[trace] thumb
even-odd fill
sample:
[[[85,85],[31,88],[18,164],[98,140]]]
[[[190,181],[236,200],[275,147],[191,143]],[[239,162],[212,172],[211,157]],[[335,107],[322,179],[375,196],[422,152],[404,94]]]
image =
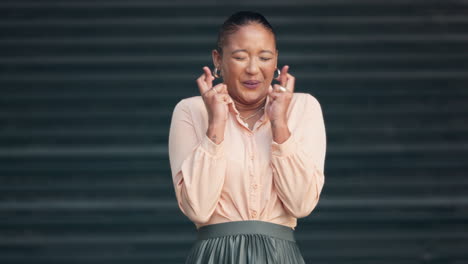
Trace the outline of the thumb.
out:
[[[227,85],[223,83],[221,86],[221,88],[219,92],[222,93],[226,93],[227,94],[228,93],[227,89]]]

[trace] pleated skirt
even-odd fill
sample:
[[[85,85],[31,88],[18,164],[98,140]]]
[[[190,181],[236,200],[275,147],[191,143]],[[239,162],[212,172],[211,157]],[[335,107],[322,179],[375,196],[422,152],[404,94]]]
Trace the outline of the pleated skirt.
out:
[[[254,220],[247,220],[245,221],[236,221],[209,225],[203,226],[198,229],[196,241],[190,250],[186,259],[185,264],[279,264],[304,264],[305,262],[294,236],[294,230],[289,227],[269,222]]]

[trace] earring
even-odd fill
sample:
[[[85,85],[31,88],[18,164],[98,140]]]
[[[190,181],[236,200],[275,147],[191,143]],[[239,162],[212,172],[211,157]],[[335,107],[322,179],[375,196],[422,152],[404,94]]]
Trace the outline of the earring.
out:
[[[219,76],[220,72],[218,75],[218,71],[219,71],[217,67],[215,67],[212,74],[215,78],[220,78],[220,74]]]
[[[279,69],[277,67],[276,69],[276,73],[279,75],[273,78],[275,79],[279,78],[279,77],[281,73]]]

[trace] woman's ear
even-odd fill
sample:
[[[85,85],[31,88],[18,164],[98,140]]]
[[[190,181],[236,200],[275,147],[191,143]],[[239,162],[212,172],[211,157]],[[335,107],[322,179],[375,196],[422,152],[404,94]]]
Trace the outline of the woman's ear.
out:
[[[217,65],[217,67],[221,67],[221,53],[220,55],[217,49],[214,49],[212,52],[212,56],[213,64],[216,68]]]

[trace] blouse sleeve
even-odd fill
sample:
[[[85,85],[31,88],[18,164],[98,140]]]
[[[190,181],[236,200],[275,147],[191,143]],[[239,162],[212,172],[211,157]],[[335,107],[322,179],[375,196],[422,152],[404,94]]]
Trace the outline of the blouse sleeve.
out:
[[[301,116],[297,126],[292,130],[290,129],[291,135],[287,140],[280,144],[272,141],[271,164],[273,172],[273,179],[279,197],[288,212],[294,217],[299,218],[308,216],[317,205],[324,183],[324,169],[326,146],[326,136],[324,122],[321,107],[316,98],[307,93],[304,111],[301,111]]]
[[[175,193],[179,208],[193,223],[204,223],[208,222],[215,209],[220,197],[221,192],[224,182],[226,167],[226,161],[224,151],[224,141],[219,144],[214,143],[204,132],[200,140],[197,136],[195,127],[202,124],[193,124],[188,106],[188,102],[184,99],[178,103],[174,109],[171,122],[169,136],[169,156]]]

